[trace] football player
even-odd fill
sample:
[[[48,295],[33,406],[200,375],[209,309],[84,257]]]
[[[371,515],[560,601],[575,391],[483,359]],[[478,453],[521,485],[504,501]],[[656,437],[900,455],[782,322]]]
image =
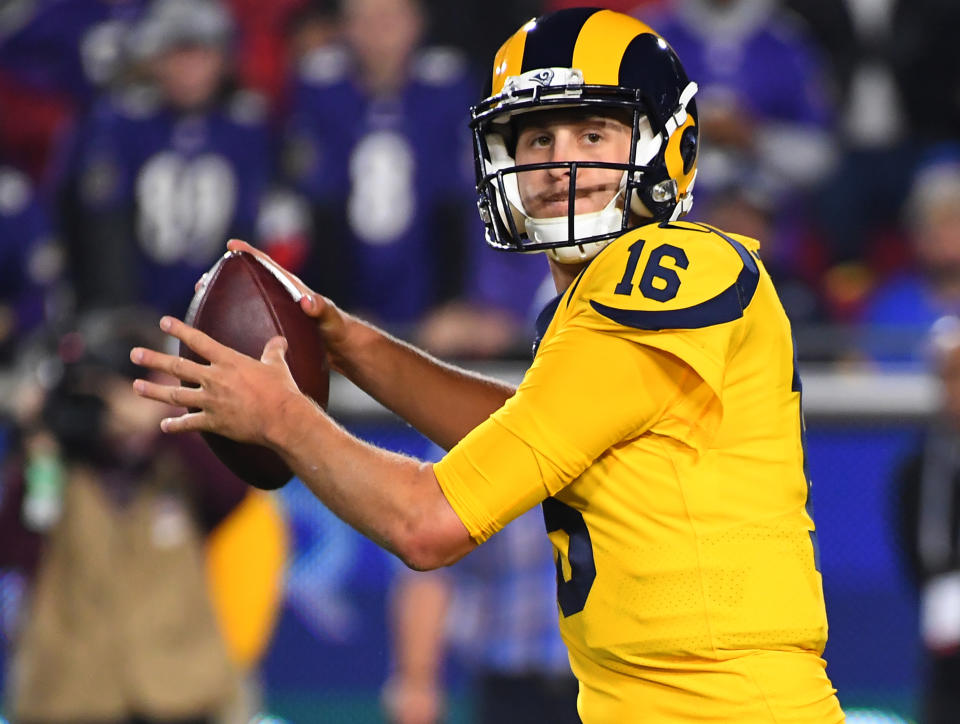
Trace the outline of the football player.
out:
[[[128,34],[131,58],[144,71],[149,83],[125,85],[99,99],[78,123],[60,158],[56,172],[61,221],[80,309],[146,304],[162,313],[182,313],[193,295],[193,281],[219,257],[223,237],[231,235],[255,236],[260,208],[266,205],[272,170],[269,130],[262,97],[234,87],[231,78],[232,18],[218,0],[157,0]]]
[[[307,283],[334,296],[342,307],[362,313],[393,331],[408,333],[434,308],[458,295],[464,286],[464,259],[469,241],[482,239],[475,217],[468,136],[462,132],[468,118],[468,105],[478,95],[462,56],[451,49],[420,45],[425,18],[417,0],[348,0],[342,10],[345,44],[322,47],[304,58],[294,81],[283,162],[292,185],[309,203],[314,235],[298,273]]]
[[[549,538],[555,547],[560,625],[580,687],[578,711],[585,722],[840,722],[844,717],[821,659],[827,628],[804,456],[800,391],[790,327],[753,240],[680,219],[690,208],[697,167],[696,87],[664,39],[642,22],[609,10],[569,9],[531,20],[506,41],[495,58],[491,96],[472,110],[480,207],[490,244],[501,249],[546,252],[559,294],[538,319],[539,340],[533,364],[516,390],[433,360],[351,316],[304,288],[303,310],[319,320],[335,368],[447,449],[449,454],[432,466],[374,448],[346,433],[298,390],[283,360],[285,339],[270,340],[260,361],[243,357],[175,319],[164,318],[160,325],[210,361],[206,366],[141,348],[131,351],[135,362],[172,373],[196,388],[134,383],[141,395],[200,410],[162,423],[165,431],[208,430],[273,447],[327,506],[416,569],[444,566],[462,557],[524,511],[541,504]],[[235,240],[229,248],[252,250]]]

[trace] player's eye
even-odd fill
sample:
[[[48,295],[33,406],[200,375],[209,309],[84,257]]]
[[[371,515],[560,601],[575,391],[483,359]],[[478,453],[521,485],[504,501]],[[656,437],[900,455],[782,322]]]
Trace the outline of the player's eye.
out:
[[[530,140],[530,146],[534,148],[547,148],[551,143],[551,137],[547,134],[535,134]]]
[[[596,144],[602,141],[603,137],[600,132],[592,131],[584,134],[584,138],[587,143],[592,144]]]

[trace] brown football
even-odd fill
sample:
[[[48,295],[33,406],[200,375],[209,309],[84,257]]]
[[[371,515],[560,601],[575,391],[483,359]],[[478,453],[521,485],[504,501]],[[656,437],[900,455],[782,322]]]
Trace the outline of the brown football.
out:
[[[280,334],[287,339],[286,361],[300,390],[325,408],[328,400],[329,370],[325,347],[316,322],[306,315],[299,306],[300,293],[283,275],[280,269],[248,253],[231,251],[222,256],[205,276],[188,309],[185,321],[221,343],[258,360],[267,341]],[[277,453],[263,446],[239,443],[213,433],[204,433],[204,438],[214,453],[233,473],[255,487],[268,490],[283,487],[294,475]],[[181,342],[180,356],[202,363],[206,362]]]

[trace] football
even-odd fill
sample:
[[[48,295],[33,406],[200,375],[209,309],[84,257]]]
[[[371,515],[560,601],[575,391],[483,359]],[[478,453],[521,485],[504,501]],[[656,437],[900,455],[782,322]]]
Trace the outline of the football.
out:
[[[329,368],[324,342],[315,321],[306,315],[299,306],[301,294],[284,275],[281,269],[251,254],[231,251],[222,256],[204,277],[187,311],[185,321],[221,343],[258,360],[267,341],[277,335],[284,336],[288,343],[286,361],[300,390],[325,408],[328,400]],[[278,454],[263,446],[238,443],[216,434],[203,433],[204,438],[214,453],[233,473],[253,486],[267,490],[277,489],[288,482],[293,474]],[[179,352],[182,357],[202,363],[206,362],[181,342]]]

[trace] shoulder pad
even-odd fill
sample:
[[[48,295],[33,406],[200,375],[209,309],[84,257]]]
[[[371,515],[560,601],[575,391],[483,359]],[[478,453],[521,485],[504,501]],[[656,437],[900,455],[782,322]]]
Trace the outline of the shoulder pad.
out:
[[[569,303],[581,305],[586,313],[602,317],[605,325],[612,321],[622,326],[645,330],[692,329],[713,326],[738,319],[752,299],[759,280],[760,270],[755,255],[756,245],[748,249],[748,240],[742,237],[738,239],[701,224],[674,222],[669,224],[652,224],[630,232],[619,238],[602,251],[585,271],[576,287],[571,289]]]
[[[24,210],[30,202],[32,195],[29,181],[23,173],[9,166],[0,166],[0,215],[7,216],[15,216]]]
[[[445,46],[436,46],[421,49],[414,58],[411,71],[413,79],[427,85],[440,86],[450,85],[462,79],[466,72],[467,64],[464,54],[456,48]]]
[[[323,86],[333,85],[346,77],[350,63],[349,56],[344,48],[337,46],[328,46],[318,48],[305,55],[301,60],[299,66],[299,75],[302,81],[309,84]]]
[[[251,90],[245,89],[234,92],[227,101],[226,108],[228,118],[238,124],[243,125],[259,125],[265,121],[267,114],[267,101],[261,94]]]

